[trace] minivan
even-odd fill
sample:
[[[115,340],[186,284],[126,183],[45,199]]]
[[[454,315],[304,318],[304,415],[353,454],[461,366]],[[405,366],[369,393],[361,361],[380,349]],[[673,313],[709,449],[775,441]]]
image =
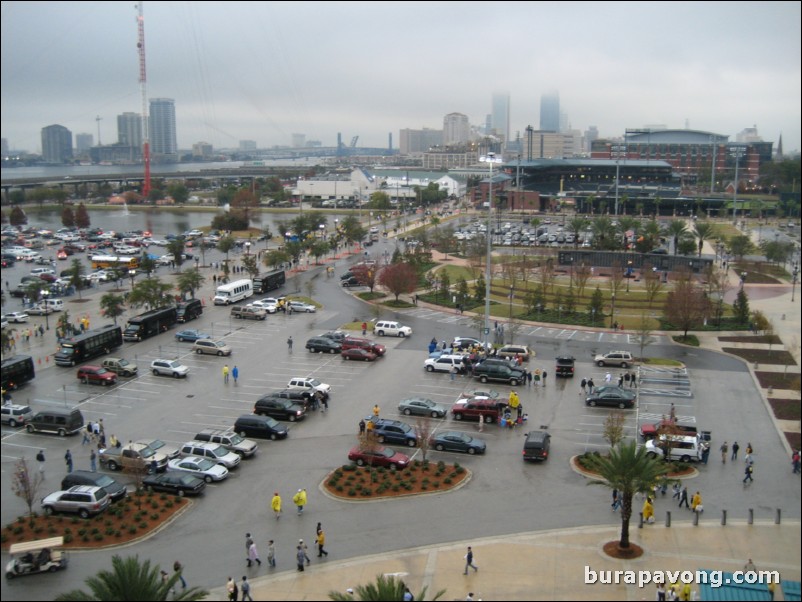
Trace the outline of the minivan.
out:
[[[203,305],[200,299],[193,299],[178,303],[176,307],[177,312],[177,320],[180,324],[197,318],[201,316],[203,312]]]
[[[49,299],[44,299],[44,306],[56,312],[63,311],[64,307],[64,302],[60,299],[51,299],[47,298]]]
[[[80,431],[84,426],[84,419],[80,410],[75,408],[71,409],[62,409],[58,408],[41,411],[34,415],[26,424],[26,429],[29,433],[38,432],[56,434],[60,436],[73,435]]]
[[[548,459],[550,444],[550,435],[544,431],[531,431],[526,434],[522,453],[524,461],[543,461]]]
[[[180,452],[182,456],[198,456],[206,458],[224,466],[228,469],[234,468],[240,464],[242,458],[237,454],[230,451],[220,444],[193,440],[184,444],[181,448]]]

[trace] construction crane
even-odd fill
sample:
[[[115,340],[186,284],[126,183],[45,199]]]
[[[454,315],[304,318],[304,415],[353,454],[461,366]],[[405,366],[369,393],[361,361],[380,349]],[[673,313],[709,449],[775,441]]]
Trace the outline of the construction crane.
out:
[[[358,134],[357,136],[352,137],[350,144],[350,148],[355,148],[359,138]]]
[[[144,165],[144,181],[142,191],[143,196],[147,199],[151,189],[150,164],[149,134],[147,98],[146,73],[145,46],[144,27],[143,6],[144,2],[141,1],[137,3],[138,14],[137,18],[138,30],[138,39],[137,46],[139,58],[139,80],[141,93],[142,111],[142,145]]]

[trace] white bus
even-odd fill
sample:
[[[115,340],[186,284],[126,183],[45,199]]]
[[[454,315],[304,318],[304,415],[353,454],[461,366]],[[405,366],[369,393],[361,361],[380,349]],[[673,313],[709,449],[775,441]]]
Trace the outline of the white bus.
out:
[[[228,305],[250,297],[253,295],[253,287],[252,280],[248,279],[239,280],[223,285],[217,287],[214,302],[215,305]]]

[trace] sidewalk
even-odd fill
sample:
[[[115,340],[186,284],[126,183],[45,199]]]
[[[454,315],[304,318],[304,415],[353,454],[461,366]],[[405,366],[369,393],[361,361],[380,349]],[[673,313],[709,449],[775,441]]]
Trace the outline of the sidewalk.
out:
[[[346,589],[373,582],[379,574],[399,576],[416,595],[424,585],[428,587],[427,600],[442,588],[446,590],[441,600],[464,600],[470,591],[476,600],[655,600],[655,585],[603,584],[584,584],[586,567],[593,571],[627,570],[642,571],[712,570],[741,571],[748,558],[752,558],[758,570],[777,570],[783,580],[800,581],[800,522],[786,520],[780,526],[769,522],[756,522],[753,526],[739,521],[721,526],[717,517],[703,517],[698,527],[692,527],[687,512],[673,511],[674,523],[669,529],[661,524],[646,525],[640,530],[634,517],[630,529],[630,540],[646,550],[641,558],[629,561],[610,559],[602,553],[602,545],[620,536],[620,524],[611,518],[611,525],[526,533],[515,536],[456,542],[346,560],[316,560],[302,573],[296,571],[293,557],[278,557],[280,573],[258,577],[254,573],[269,572],[268,568],[246,569],[234,576],[238,580],[247,573],[255,600],[326,600],[331,589],[345,594]],[[472,545],[479,571],[463,575],[467,545]],[[209,600],[228,599],[222,584],[210,592]],[[662,514],[665,504],[658,501],[658,516]],[[785,600],[778,585],[776,600]],[[329,549],[332,558],[336,557],[336,545]],[[726,595],[721,599],[737,599]]]

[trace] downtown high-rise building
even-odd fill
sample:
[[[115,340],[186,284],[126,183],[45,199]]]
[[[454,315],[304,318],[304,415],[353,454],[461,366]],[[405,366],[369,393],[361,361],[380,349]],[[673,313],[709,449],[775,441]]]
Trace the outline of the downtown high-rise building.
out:
[[[540,116],[540,125],[539,129],[542,131],[548,131],[557,132],[561,131],[560,114],[560,104],[558,92],[554,91],[541,95]]]
[[[43,161],[47,163],[60,164],[71,162],[73,158],[73,148],[72,131],[61,125],[51,125],[43,128],[41,132],[42,152]]]
[[[155,98],[150,100],[149,130],[150,150],[153,160],[159,162],[177,162],[178,158],[176,123],[174,99],[164,98]]]
[[[89,133],[79,133],[75,135],[75,149],[77,154],[82,154],[86,153],[90,150],[93,145],[93,134]]]
[[[510,142],[510,94],[498,92],[492,95],[492,131],[498,137],[503,139],[503,143],[506,144]]]
[[[469,119],[466,115],[459,113],[451,113],[444,116],[443,129],[443,144],[446,146],[452,146],[465,144],[469,142],[470,138],[470,126]]]
[[[128,159],[132,161],[139,161],[142,157],[142,146],[143,136],[141,115],[133,112],[126,112],[117,116],[118,145],[128,149]]]

